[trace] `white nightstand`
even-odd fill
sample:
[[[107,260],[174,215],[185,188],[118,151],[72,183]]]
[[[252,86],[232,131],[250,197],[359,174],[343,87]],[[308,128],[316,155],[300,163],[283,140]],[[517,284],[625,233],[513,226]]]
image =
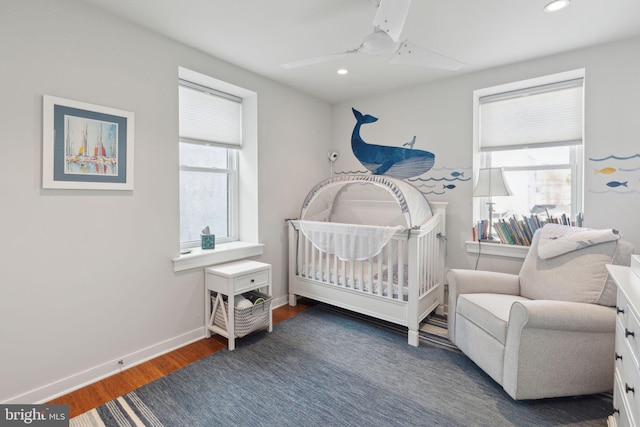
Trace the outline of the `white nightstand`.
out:
[[[234,350],[236,336],[233,302],[235,296],[254,290],[264,289],[261,291],[271,297],[272,291],[272,278],[271,265],[251,260],[243,260],[205,268],[205,324],[207,337],[211,337],[211,332],[217,333],[228,338],[228,350]],[[215,308],[224,310],[227,325],[226,329],[213,323],[215,313],[212,309],[211,291],[216,292],[217,297],[214,303]],[[269,303],[268,322],[268,331],[271,332],[273,328],[271,311]],[[224,309],[222,295],[227,295],[228,303],[228,310]]]

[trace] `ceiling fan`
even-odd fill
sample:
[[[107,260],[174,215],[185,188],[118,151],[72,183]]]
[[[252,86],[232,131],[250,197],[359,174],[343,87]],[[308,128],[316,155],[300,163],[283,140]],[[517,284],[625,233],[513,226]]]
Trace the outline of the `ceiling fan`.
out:
[[[391,64],[407,64],[455,71],[463,68],[465,64],[427,49],[407,40],[399,41],[405,23],[411,2],[411,0],[380,0],[376,14],[373,21],[374,31],[365,37],[359,47],[343,52],[315,57],[282,64],[283,68],[292,69],[335,60],[348,55],[357,54],[364,54],[379,57],[388,57]]]

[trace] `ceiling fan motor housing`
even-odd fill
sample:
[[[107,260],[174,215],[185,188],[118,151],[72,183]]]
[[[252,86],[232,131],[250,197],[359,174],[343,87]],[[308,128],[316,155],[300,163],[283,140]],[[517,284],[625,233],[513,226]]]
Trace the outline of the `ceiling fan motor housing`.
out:
[[[396,52],[398,45],[386,32],[380,30],[376,30],[365,37],[358,51],[371,56],[386,56],[391,55]]]

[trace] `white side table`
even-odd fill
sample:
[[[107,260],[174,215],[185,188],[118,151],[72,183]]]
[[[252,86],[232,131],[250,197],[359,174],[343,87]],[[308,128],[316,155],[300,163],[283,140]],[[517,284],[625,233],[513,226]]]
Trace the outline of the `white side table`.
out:
[[[209,267],[205,269],[205,318],[206,336],[210,337],[212,331],[228,338],[228,350],[235,350],[235,324],[233,304],[235,296],[250,291],[264,288],[263,293],[272,296],[272,274],[271,265],[251,260],[243,260]],[[211,304],[210,291],[216,292],[220,295],[227,295],[228,309],[226,315],[227,329],[214,324],[214,315]],[[273,331],[272,314],[269,310],[268,332]]]

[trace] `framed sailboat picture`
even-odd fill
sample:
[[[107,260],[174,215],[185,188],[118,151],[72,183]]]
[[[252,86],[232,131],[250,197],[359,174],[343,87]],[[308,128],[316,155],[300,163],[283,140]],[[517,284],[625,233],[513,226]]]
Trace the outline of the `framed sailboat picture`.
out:
[[[134,113],[116,109],[51,96],[43,95],[43,167],[42,188],[59,189],[133,190],[134,117]]]

